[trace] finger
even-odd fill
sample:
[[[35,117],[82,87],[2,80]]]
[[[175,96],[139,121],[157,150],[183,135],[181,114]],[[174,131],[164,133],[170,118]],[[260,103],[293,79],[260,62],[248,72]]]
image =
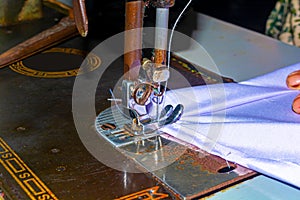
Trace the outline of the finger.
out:
[[[291,89],[300,90],[300,70],[293,72],[290,74],[288,76],[286,80],[286,82],[287,86]]]
[[[295,113],[300,114],[300,95],[298,95],[294,100],[292,106],[292,108]]]

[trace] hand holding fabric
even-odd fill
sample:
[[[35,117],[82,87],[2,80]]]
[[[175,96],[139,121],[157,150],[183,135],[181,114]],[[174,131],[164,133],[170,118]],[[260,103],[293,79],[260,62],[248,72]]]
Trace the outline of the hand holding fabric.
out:
[[[300,70],[296,71],[295,71],[289,74],[286,80],[287,85],[290,89],[299,90],[300,90]],[[293,111],[296,113],[300,114],[300,95],[298,95],[294,100],[292,106]]]

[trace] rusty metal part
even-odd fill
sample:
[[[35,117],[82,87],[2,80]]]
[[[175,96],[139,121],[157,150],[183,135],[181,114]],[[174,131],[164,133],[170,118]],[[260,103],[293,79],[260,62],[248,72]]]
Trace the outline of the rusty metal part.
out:
[[[142,56],[142,29],[143,25],[144,7],[144,2],[140,0],[134,1],[127,1],[125,7],[125,41],[124,52],[125,50],[124,59],[124,70],[125,74],[128,72],[126,79],[133,80],[138,77],[138,72],[141,64]]]
[[[138,85],[137,85],[133,93],[133,98],[136,103],[140,105],[145,105],[145,104],[149,98],[153,90],[153,85],[148,83],[142,83]]]
[[[21,60],[34,54],[42,51],[59,43],[60,42],[70,38],[79,34],[76,28],[75,21],[69,17],[63,17],[58,24],[42,32],[23,42],[5,52],[0,55],[0,68],[7,66],[13,63]]]
[[[159,65],[165,65],[167,62],[167,50],[166,52],[168,41],[168,33],[169,13],[169,8],[156,8],[156,21],[155,40],[155,47],[154,56],[155,54],[154,62]]]
[[[184,142],[165,133],[162,138],[179,143],[178,148],[173,148],[168,151],[168,145],[164,147],[165,158],[167,159],[174,155],[181,155],[173,164],[166,167],[166,169],[154,171],[153,175],[158,181],[167,186],[169,190],[174,192],[179,199],[185,199],[189,200],[194,199],[201,199],[212,193],[219,191],[238,183],[254,177],[258,175],[258,173],[243,167],[237,164],[229,162],[217,156],[211,154],[193,145]],[[223,174],[221,169],[228,168],[228,164],[231,169]],[[184,153],[180,153],[184,150],[185,147]]]
[[[154,62],[157,64],[166,64],[167,52],[166,50],[159,49],[155,49],[154,52],[155,56],[154,58]],[[161,65],[156,65],[159,66]]]
[[[86,0],[73,0],[73,10],[74,18],[77,29],[82,37],[86,37],[88,33],[88,20],[86,12],[85,1]]]
[[[175,0],[150,0],[150,4],[154,6],[154,7],[163,8],[168,8],[174,6],[175,2]]]
[[[104,130],[112,130],[116,129],[116,125],[111,123],[106,123],[102,125],[101,124],[101,128]]]

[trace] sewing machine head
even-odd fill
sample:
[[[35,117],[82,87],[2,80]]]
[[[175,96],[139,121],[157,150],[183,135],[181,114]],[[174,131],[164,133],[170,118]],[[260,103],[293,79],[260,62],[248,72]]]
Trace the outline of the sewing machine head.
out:
[[[110,90],[112,103],[109,109],[99,114],[96,120],[96,125],[97,131],[116,147],[126,146],[148,138],[155,137],[163,133],[160,130],[163,126],[174,123],[179,120],[183,112],[183,105],[165,105],[165,99],[168,88],[167,84],[170,77],[170,64],[168,61],[168,52],[167,48],[168,40],[168,23],[169,7],[174,6],[174,1],[146,1],[136,0],[136,1],[126,1],[126,7],[124,43],[124,74],[122,79],[118,82],[113,90]],[[149,58],[143,56],[143,24],[144,9],[148,6],[155,6],[156,10],[156,22],[154,42],[152,53]],[[107,128],[103,128],[104,124],[108,125]],[[112,123],[115,126],[111,127]]]
[[[169,7],[174,5],[174,0],[169,0],[161,1],[157,0],[141,1],[127,1],[126,6],[125,29],[129,33],[125,33],[125,43],[124,70],[126,79],[122,83],[122,111],[132,118],[131,125],[126,123],[125,129],[131,133],[139,135],[155,131],[165,125],[176,122],[182,114],[183,110],[183,105],[178,105],[174,108],[170,105],[164,106],[164,96],[166,95],[167,87],[167,82],[170,75],[169,68],[169,64],[167,60],[168,28]],[[150,5],[156,7],[156,18],[155,45],[151,58],[143,58],[142,47],[142,26],[144,7]],[[127,49],[137,49],[130,52],[126,52]],[[133,29],[135,31],[129,31]]]

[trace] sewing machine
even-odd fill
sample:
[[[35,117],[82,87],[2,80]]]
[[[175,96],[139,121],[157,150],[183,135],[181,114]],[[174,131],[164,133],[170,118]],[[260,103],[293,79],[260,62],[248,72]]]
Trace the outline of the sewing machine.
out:
[[[284,66],[286,63],[270,65],[266,68],[261,68],[261,63],[256,64],[251,59],[251,67],[245,67],[251,71],[246,71],[237,64],[240,60],[245,66],[245,61],[241,59],[230,61],[220,72],[210,57],[205,57],[205,53],[201,54],[201,47],[196,45],[184,50],[179,50],[167,58],[167,47],[168,39],[167,28],[168,10],[171,4],[167,0],[167,6],[157,5],[155,1],[149,1],[157,7],[156,24],[161,32],[155,35],[155,47],[159,44],[158,48],[154,48],[152,59],[142,58],[142,25],[141,21],[143,10],[141,1],[131,1],[126,3],[127,17],[125,30],[137,29],[137,32],[125,34],[124,79],[117,88],[121,88],[121,97],[117,98],[111,90],[111,101],[121,101],[121,104],[115,104],[98,115],[95,124],[98,133],[126,156],[130,157],[171,191],[173,198],[177,197],[181,199],[195,199],[204,198],[208,199],[241,198],[262,198],[271,199],[275,196],[279,197],[282,190],[289,190],[289,198],[294,199],[298,192],[296,189],[275,181],[237,164],[230,163],[220,158],[206,153],[203,149],[199,149],[167,136],[169,134],[159,130],[165,126],[177,122],[184,111],[184,107],[180,103],[175,107],[161,103],[167,90],[164,86],[172,77],[167,59],[182,59],[181,62],[188,63],[196,66],[196,71],[202,72],[208,70],[216,76],[223,75],[218,81],[228,82],[245,80]],[[231,44],[221,45],[217,42],[218,33],[224,35],[224,30],[216,31],[211,35],[211,27],[218,27],[220,22],[211,20],[207,16],[191,14],[186,20],[187,24],[191,21],[198,22],[196,27],[201,31],[193,30],[192,37],[209,49],[217,48],[212,50],[213,58],[220,59],[224,58],[221,52],[222,47],[235,46]],[[239,46],[244,48],[240,51],[247,51],[247,46],[254,36],[246,30],[237,30],[238,34],[244,38],[249,38],[245,41],[241,40]],[[289,51],[294,59],[287,61],[291,63],[297,62],[295,49],[282,45],[283,51]],[[179,156],[174,160],[164,163],[167,158],[163,155],[171,157],[172,153]],[[166,150],[170,141],[175,141],[177,148]],[[265,195],[269,188],[278,188],[278,193],[273,191],[271,196]],[[264,192],[260,193],[255,188],[261,184],[266,185]],[[270,38],[258,38],[267,40],[266,45],[274,45]],[[162,169],[157,160],[164,162]],[[177,155],[178,148],[183,148],[182,152]],[[268,55],[272,56],[272,52],[263,52]],[[242,192],[236,192],[236,188],[240,188]],[[205,41],[203,35],[208,34]],[[146,159],[149,152],[155,155],[149,154],[148,160]],[[127,48],[134,51],[127,52]],[[183,82],[181,87],[186,87]],[[225,37],[231,37],[225,33]],[[198,55],[204,55],[199,59]],[[178,167],[184,170],[178,171]],[[258,52],[253,52],[256,56]]]

